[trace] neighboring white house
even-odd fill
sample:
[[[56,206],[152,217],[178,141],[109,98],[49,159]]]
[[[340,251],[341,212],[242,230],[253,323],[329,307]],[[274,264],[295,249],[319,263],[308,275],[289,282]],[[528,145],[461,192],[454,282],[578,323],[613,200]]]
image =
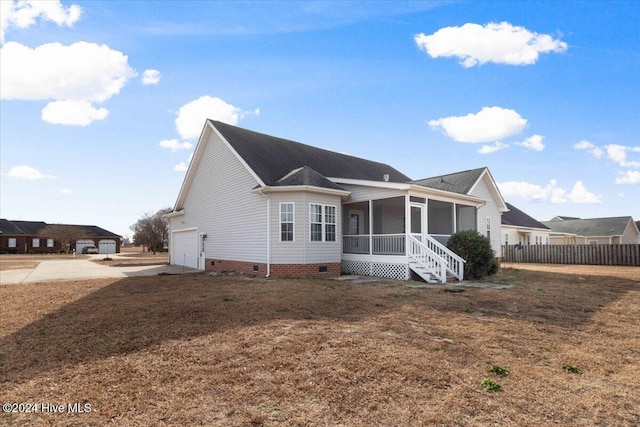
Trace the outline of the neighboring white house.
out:
[[[535,219],[509,203],[505,203],[510,211],[502,213],[502,234],[502,245],[544,245],[550,243],[550,228]]]
[[[613,217],[595,218],[583,219],[557,216],[550,221],[542,222],[552,230],[550,241],[553,244],[577,244],[581,245],[586,244],[594,245],[601,244],[633,244],[640,243],[640,231],[631,216]]]
[[[203,130],[173,210],[165,216],[170,219],[170,263],[211,271],[236,271],[265,276],[316,276],[347,274],[371,275],[407,280],[413,272],[426,280],[445,282],[447,274],[462,278],[463,261],[443,245],[451,234],[464,229],[476,229],[488,236],[497,255],[500,247],[500,214],[507,208],[487,168],[415,181],[386,164],[346,155],[208,120]],[[448,189],[439,188],[442,183],[453,185]]]

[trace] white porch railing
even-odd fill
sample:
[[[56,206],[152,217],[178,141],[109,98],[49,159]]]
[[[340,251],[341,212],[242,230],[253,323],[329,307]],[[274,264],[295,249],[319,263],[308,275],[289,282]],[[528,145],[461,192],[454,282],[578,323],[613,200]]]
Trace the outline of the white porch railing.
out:
[[[447,272],[447,261],[415,237],[412,234],[409,238],[409,257],[411,261],[419,266],[425,267],[441,284],[446,284]]]
[[[420,235],[413,235],[411,236],[417,239],[435,253],[446,260],[448,272],[462,282],[464,275],[464,263],[467,262],[431,236],[426,234],[424,237]]]
[[[347,235],[343,236],[343,253],[379,255],[395,255],[404,256],[406,251],[405,246],[406,234],[383,234],[377,235]]]

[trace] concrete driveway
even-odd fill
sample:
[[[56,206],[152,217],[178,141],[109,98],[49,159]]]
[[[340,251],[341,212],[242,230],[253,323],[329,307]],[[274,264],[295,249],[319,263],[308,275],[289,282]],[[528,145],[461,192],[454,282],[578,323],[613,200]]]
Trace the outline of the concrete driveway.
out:
[[[14,284],[83,279],[112,278],[122,278],[136,276],[150,276],[162,273],[176,274],[197,272],[197,270],[173,265],[155,265],[143,266],[115,267],[100,265],[85,259],[66,259],[62,260],[49,260],[41,261],[35,269],[25,269],[0,271],[0,284]]]

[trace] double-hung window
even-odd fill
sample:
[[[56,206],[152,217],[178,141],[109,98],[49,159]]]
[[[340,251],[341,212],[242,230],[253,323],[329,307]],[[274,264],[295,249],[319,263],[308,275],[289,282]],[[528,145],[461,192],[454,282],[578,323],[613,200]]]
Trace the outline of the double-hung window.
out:
[[[40,247],[40,239],[38,238],[33,238],[32,243],[32,247],[36,248]]]
[[[49,248],[53,248],[54,246],[54,239],[47,239],[47,247]]]
[[[280,242],[294,241],[294,203],[290,202],[286,202],[284,203],[280,203]]]
[[[336,206],[316,204],[310,204],[310,241],[327,242],[336,242]]]

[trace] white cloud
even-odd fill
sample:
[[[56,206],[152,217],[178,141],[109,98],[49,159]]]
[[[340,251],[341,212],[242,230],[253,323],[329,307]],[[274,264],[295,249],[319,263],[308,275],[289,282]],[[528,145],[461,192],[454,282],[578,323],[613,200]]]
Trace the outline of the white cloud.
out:
[[[239,108],[232,105],[217,97],[203,96],[180,107],[175,121],[177,131],[183,139],[193,139],[198,138],[204,126],[206,119],[212,119],[233,125],[237,124],[239,119],[244,117],[249,114],[259,114],[261,110],[257,109],[252,112],[244,112]]]
[[[475,114],[469,114],[465,116],[453,116],[429,121],[428,124],[435,129],[440,128],[451,138],[460,142],[472,143],[497,141],[509,136],[520,133],[526,126],[527,120],[521,117],[516,111],[499,107],[484,107],[481,111]]]
[[[166,149],[170,149],[173,152],[191,149],[193,146],[193,144],[187,141],[181,143],[176,139],[171,139],[169,140],[164,140],[159,143],[159,146]]]
[[[624,172],[619,172],[618,176],[616,179],[616,184],[640,184],[640,171],[633,171],[629,170]]]
[[[143,72],[142,77],[142,83],[145,85],[154,85],[159,83],[161,76],[160,72],[158,70],[152,69],[148,69]]]
[[[55,176],[49,175],[44,174],[36,169],[29,166],[16,166],[11,169],[8,173],[8,177],[23,179],[32,180],[36,180],[48,178],[55,178]]]
[[[191,154],[186,162],[181,162],[178,164],[174,166],[174,171],[182,172],[186,172],[188,169],[189,165],[193,158],[194,153],[191,153]]]
[[[102,102],[117,94],[129,79],[135,76],[136,72],[128,66],[128,59],[126,55],[107,46],[84,42],[78,42],[68,46],[57,43],[44,44],[33,49],[15,42],[9,42],[1,48],[2,65],[1,95],[4,100],[44,100],[48,99],[65,100],[84,100],[96,102]]]
[[[68,188],[64,188],[60,190],[60,193],[64,195],[68,195],[73,193],[73,190]]]
[[[538,59],[540,53],[554,52],[558,53],[566,51],[568,47],[566,43],[555,39],[549,35],[532,32],[523,27],[514,26],[507,22],[500,23],[490,23],[484,26],[478,24],[468,23],[458,27],[445,27],[428,36],[422,33],[415,36],[414,39],[419,48],[423,50],[433,58],[444,57],[458,57],[465,68],[471,67],[489,62],[511,65],[527,65],[534,64]]]
[[[185,162],[180,162],[179,164],[175,165],[173,170],[175,171],[182,172],[186,172],[188,169],[188,164]]]
[[[494,145],[484,145],[479,149],[477,151],[478,153],[483,154],[488,154],[499,151],[505,149],[506,149],[510,146],[499,141],[494,143]]]
[[[575,144],[574,143],[574,148],[577,149],[586,150],[588,153],[597,158],[601,158],[604,154],[603,150],[592,143],[588,141],[584,140],[582,140]]]
[[[517,142],[514,144],[528,148],[535,151],[543,151],[545,147],[543,142],[544,136],[536,134],[528,138],[521,142]]]
[[[103,120],[108,116],[109,112],[106,108],[95,108],[89,101],[55,101],[47,104],[42,111],[42,119],[48,123],[75,126],[87,126],[96,120]]]
[[[581,181],[576,181],[570,193],[558,186],[557,180],[550,180],[548,184],[543,187],[539,185],[525,182],[506,182],[497,184],[504,197],[518,197],[528,201],[549,201],[554,204],[563,203],[570,201],[574,203],[593,204],[597,204],[601,203],[600,197],[588,191]]]
[[[614,144],[610,144],[605,146],[608,158],[613,161],[617,163],[622,167],[629,168],[640,168],[640,161],[630,161],[626,159],[629,153],[640,152],[640,147],[631,147]]]
[[[103,120],[109,112],[103,108],[97,108],[94,104],[103,102],[119,93],[128,80],[137,74],[129,65],[127,56],[104,45],[80,42],[67,46],[57,43],[48,43],[33,49],[15,42],[8,42],[0,50],[0,97],[4,100],[53,100],[64,103],[49,104],[42,113],[43,119],[50,117],[53,123],[85,126],[95,120]],[[69,113],[70,117],[60,117],[65,111]]]
[[[53,22],[59,26],[65,26],[70,27],[78,21],[83,10],[77,5],[72,5],[66,9],[58,0],[52,1],[22,1],[4,0],[0,2],[0,42],[4,43],[6,30],[11,26],[24,29],[35,24],[36,19]]]
[[[569,200],[575,203],[588,204],[600,204],[601,202],[600,197],[588,191],[584,185],[581,181],[577,181],[574,185],[572,191],[568,195]]]

